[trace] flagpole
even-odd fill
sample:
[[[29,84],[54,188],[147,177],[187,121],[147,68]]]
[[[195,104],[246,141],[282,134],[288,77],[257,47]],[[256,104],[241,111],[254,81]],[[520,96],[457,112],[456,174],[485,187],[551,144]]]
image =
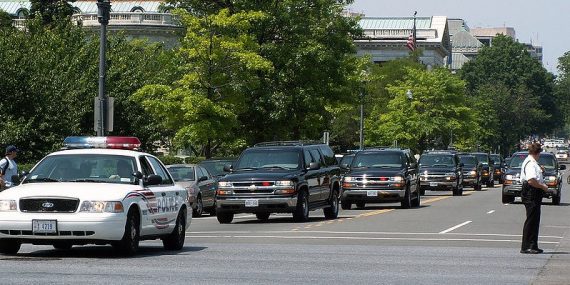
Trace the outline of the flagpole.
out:
[[[413,21],[414,19],[413,26],[413,44],[415,49],[417,49],[416,32],[416,19],[417,11],[414,11],[414,17]]]

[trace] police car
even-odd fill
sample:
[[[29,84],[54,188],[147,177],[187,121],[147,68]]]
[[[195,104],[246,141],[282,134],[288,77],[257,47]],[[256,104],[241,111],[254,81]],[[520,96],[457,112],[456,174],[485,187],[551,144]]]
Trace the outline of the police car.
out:
[[[179,250],[183,248],[186,230],[191,222],[191,210],[188,200],[188,193],[184,188],[177,186],[163,164],[154,156],[137,150],[140,146],[140,141],[134,137],[67,137],[64,142],[64,149],[47,155],[27,174],[23,177],[21,184],[0,193],[0,254],[16,254],[23,243],[46,245],[53,245],[57,249],[69,249],[74,245],[97,244],[110,244],[125,256],[137,253],[140,240],[161,239],[166,250]]]

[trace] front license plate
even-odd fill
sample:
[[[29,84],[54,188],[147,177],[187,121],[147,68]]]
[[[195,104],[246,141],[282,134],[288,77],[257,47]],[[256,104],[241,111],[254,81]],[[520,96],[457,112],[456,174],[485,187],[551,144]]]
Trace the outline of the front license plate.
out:
[[[429,183],[430,187],[437,187],[438,185],[438,183],[436,182],[431,182]]]
[[[32,220],[32,230],[34,234],[39,233],[57,233],[57,221],[55,220]]]
[[[378,192],[375,190],[368,190],[367,192],[367,196],[372,197],[374,197],[378,195]]]
[[[245,207],[258,207],[259,205],[259,200],[255,199],[248,199],[246,200],[245,201]]]

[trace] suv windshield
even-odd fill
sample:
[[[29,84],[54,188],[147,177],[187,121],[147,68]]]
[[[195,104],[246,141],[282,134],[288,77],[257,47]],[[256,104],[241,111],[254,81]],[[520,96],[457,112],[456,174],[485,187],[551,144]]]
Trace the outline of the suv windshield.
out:
[[[544,166],[545,169],[549,169],[551,170],[555,169],[555,160],[554,156],[544,154],[543,156],[542,153],[539,157],[538,163],[540,166]],[[510,168],[521,168],[524,161],[528,155],[526,154],[517,154],[512,157],[512,158],[509,165]]]
[[[501,161],[500,155],[491,155],[491,159],[494,161],[494,165],[500,165]]]
[[[90,182],[113,183],[126,184],[133,183],[135,180],[133,173],[137,170],[135,158],[127,156],[95,154],[67,154],[65,155],[57,155],[49,156],[42,160],[27,176],[23,183],[44,182]]]
[[[405,160],[401,153],[392,153],[372,152],[369,153],[359,153],[354,156],[352,163],[352,167],[357,168],[361,167],[366,168],[370,167],[373,168],[403,168],[405,165]]]
[[[273,150],[269,149],[262,150],[245,151],[235,165],[234,170],[258,169],[261,168],[273,168],[296,169],[300,169],[300,155],[299,151],[278,149]]]
[[[426,154],[428,155],[423,155],[421,156],[419,161],[420,167],[455,167],[454,158],[452,155],[434,154]]]
[[[477,157],[480,162],[485,165],[488,165],[489,161],[487,160],[489,159],[487,154],[472,154]]]
[[[341,160],[340,163],[340,165],[347,164],[347,165],[351,165],[353,158],[354,160],[354,155],[348,154],[350,155],[344,155]]]
[[[476,166],[478,162],[477,158],[473,156],[460,156],[460,161],[466,166]]]

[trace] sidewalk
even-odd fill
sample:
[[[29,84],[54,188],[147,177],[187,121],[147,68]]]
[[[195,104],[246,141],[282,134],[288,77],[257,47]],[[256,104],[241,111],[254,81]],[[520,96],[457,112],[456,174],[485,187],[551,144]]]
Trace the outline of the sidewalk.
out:
[[[542,268],[531,284],[536,285],[570,284],[570,230],[566,230],[563,238],[553,252],[549,252],[544,254],[552,254],[551,258],[547,261],[546,265]]]

